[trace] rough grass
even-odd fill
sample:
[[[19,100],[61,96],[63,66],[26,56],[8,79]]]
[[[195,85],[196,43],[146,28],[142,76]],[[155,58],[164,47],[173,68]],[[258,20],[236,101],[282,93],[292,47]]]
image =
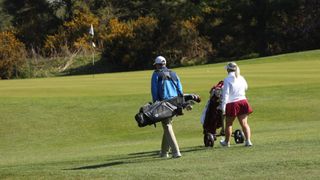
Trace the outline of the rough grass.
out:
[[[225,77],[224,64],[207,65],[176,69],[183,83],[185,92],[200,94],[204,98],[201,104],[195,105],[193,111],[186,112],[184,116],[175,118],[174,127],[183,157],[179,159],[160,159],[157,155],[162,134],[162,127],[152,127],[138,128],[133,118],[140,105],[150,101],[150,78],[152,71],[147,71],[53,78],[21,80],[0,81],[0,179],[219,179],[318,179],[320,175],[320,140],[319,130],[320,78],[319,72],[320,64],[320,50],[240,61],[241,72],[246,78],[249,84],[248,98],[255,112],[248,118],[252,131],[253,148],[246,148],[241,145],[232,144],[231,148],[222,148],[216,143],[213,149],[204,149],[202,141],[202,130],[199,119],[211,86]],[[239,128],[238,122],[234,128]]]

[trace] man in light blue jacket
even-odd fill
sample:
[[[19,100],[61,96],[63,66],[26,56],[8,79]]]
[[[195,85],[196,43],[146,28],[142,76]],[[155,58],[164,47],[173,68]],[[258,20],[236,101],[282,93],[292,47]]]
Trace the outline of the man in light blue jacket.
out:
[[[153,73],[151,83],[151,90],[152,94],[153,102],[160,101],[176,97],[180,94],[183,94],[182,87],[180,80],[177,74],[166,67],[166,60],[163,56],[158,56],[155,60],[154,64],[155,70]],[[165,158],[169,157],[168,153],[171,148],[172,156],[173,158],[177,158],[181,157],[181,154],[179,148],[172,126],[172,118],[169,118],[162,121],[163,130],[164,130],[161,147],[160,156]]]

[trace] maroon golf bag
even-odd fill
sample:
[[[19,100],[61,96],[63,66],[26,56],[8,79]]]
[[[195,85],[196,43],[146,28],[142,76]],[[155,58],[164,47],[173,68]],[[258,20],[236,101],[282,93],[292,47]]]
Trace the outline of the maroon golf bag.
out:
[[[213,143],[216,138],[217,132],[216,134],[217,129],[223,127],[223,118],[222,111],[218,108],[221,104],[221,97],[223,85],[223,81],[220,81],[220,82],[212,87],[210,91],[210,97],[208,101],[205,109],[203,113],[202,121],[203,125],[204,143],[206,147],[213,147]],[[225,129],[223,128],[222,128],[222,132]],[[224,135],[224,132],[221,134]]]
[[[220,108],[217,107],[221,106],[222,97],[223,81],[221,81],[210,89],[210,97],[205,108],[201,118],[201,121],[203,125],[204,145],[207,147],[213,147],[214,143],[215,139],[216,141],[217,136],[225,136],[224,117]],[[244,135],[242,131],[238,129],[236,131],[231,134],[234,138],[236,144],[239,144],[244,142]],[[218,129],[221,128],[220,132],[218,133],[217,134],[217,129]]]

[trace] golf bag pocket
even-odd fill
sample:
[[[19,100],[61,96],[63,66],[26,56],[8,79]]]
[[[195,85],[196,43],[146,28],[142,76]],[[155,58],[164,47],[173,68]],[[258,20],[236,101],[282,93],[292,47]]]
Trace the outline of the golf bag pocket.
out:
[[[170,118],[176,115],[177,106],[174,105],[166,101],[157,101],[153,104],[149,103],[141,107],[139,111],[140,112],[135,115],[135,119],[137,122],[139,127],[145,127],[145,126],[154,124],[168,118]]]

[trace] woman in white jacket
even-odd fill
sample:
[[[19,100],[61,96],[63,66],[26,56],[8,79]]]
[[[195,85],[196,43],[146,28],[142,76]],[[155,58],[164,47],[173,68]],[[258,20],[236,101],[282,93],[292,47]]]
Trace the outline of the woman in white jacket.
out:
[[[230,140],[232,132],[232,124],[236,117],[237,117],[244,133],[246,139],[245,142],[245,146],[252,146],[251,137],[251,132],[250,127],[247,121],[249,114],[253,112],[253,111],[248,102],[246,98],[245,93],[248,87],[247,83],[243,76],[240,75],[240,70],[237,64],[233,62],[229,62],[225,68],[228,72],[228,76],[224,80],[224,84],[222,94],[222,111],[226,116],[226,125],[225,134],[226,132],[225,140],[220,141],[220,144],[225,147],[230,147]]]

